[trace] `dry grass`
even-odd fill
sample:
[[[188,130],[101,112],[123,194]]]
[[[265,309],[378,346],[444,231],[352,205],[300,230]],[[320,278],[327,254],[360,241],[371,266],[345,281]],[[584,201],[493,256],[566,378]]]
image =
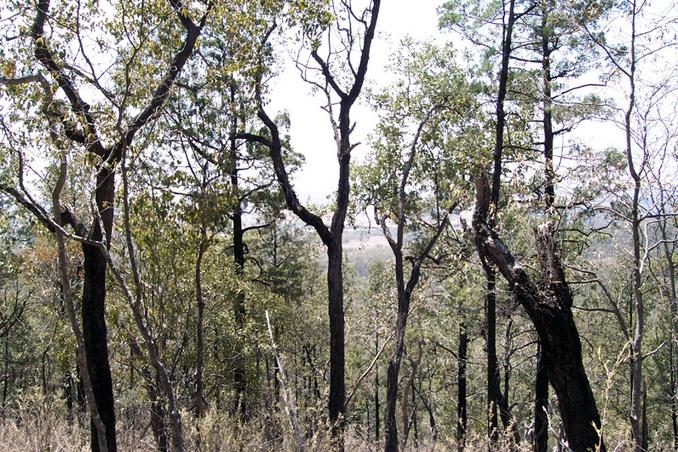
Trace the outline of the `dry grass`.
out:
[[[38,394],[26,394],[5,410],[4,415],[0,421],[0,452],[19,451],[36,452],[89,451],[89,423],[84,420],[69,422],[63,400],[44,397]],[[295,450],[294,438],[283,415],[262,415],[243,425],[226,414],[210,411],[204,418],[198,421],[186,415],[184,424],[185,446],[187,451],[211,452],[234,451],[261,452]],[[117,432],[119,451],[142,452],[157,450],[153,436],[147,422],[147,417],[143,410],[126,410],[122,417],[128,417],[124,421],[119,419]],[[358,431],[349,426],[345,439],[346,451],[379,451],[382,446],[365,437]],[[457,446],[453,439],[443,438],[434,443],[429,440],[416,446],[409,440],[407,451],[455,451]],[[315,434],[305,440],[304,449],[311,451],[323,451],[331,449],[326,428],[318,427]],[[532,450],[527,442],[518,445],[508,442],[493,446],[491,450],[499,452],[527,452]],[[630,443],[626,440],[614,440],[614,438],[624,438],[625,434],[607,434],[608,449],[619,451],[630,450]],[[470,436],[467,441],[467,451],[489,451],[487,440],[480,435]],[[649,450],[670,450],[667,444],[653,443]]]

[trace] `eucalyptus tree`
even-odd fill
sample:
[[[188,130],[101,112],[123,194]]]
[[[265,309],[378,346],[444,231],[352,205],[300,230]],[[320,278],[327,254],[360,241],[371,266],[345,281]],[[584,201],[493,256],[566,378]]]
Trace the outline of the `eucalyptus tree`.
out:
[[[171,133],[165,137],[165,145],[176,161],[182,161],[183,169],[177,172],[165,170],[167,182],[179,192],[188,189],[188,196],[195,202],[194,217],[198,231],[195,271],[195,287],[198,322],[197,329],[196,412],[200,416],[204,413],[205,403],[202,393],[202,378],[204,347],[203,331],[205,300],[201,285],[201,267],[204,255],[215,234],[230,224],[232,258],[240,278],[244,277],[247,249],[246,234],[268,226],[271,218],[275,218],[281,207],[281,199],[275,187],[275,176],[268,157],[268,150],[259,143],[238,140],[238,133],[251,131],[256,118],[256,105],[254,101],[254,89],[256,68],[259,63],[257,52],[258,38],[267,32],[268,23],[276,12],[276,1],[271,9],[261,8],[255,15],[250,12],[250,2],[241,2],[229,17],[216,19],[213,28],[204,33],[199,55],[195,55],[195,62],[179,82],[181,89],[173,99],[165,113],[165,119]],[[235,361],[233,376],[235,397],[232,411],[247,415],[245,344],[240,344]],[[237,338],[246,329],[245,291],[237,289],[233,294],[233,309]],[[285,154],[290,160],[291,172],[299,157],[290,153],[288,142],[284,142]],[[205,211],[214,213],[205,216]]]
[[[41,112],[41,118],[16,123],[6,135],[21,127],[38,127],[28,130],[38,141],[51,133],[51,139],[62,144],[68,153],[84,152],[95,166],[94,211],[91,226],[77,219],[76,213],[60,205],[61,217],[54,220],[27,190],[24,181],[24,149],[12,148],[19,165],[17,185],[5,184],[1,188],[37,216],[52,232],[63,233],[61,226],[65,221],[73,227],[76,239],[81,241],[84,260],[84,278],[82,308],[82,329],[87,366],[96,408],[90,406],[91,413],[99,412],[105,433],[105,440],[92,428],[92,449],[116,450],[114,401],[108,352],[105,310],[107,256],[113,235],[116,165],[125,158],[137,135],[161,110],[178,75],[193,51],[211,8],[211,3],[196,3],[187,7],[177,0],[137,5],[121,4],[106,13],[100,11],[97,4],[59,3],[53,6],[49,0],[41,0],[31,9],[17,1],[2,9],[14,15],[14,21],[2,24],[10,45],[3,48],[5,92],[16,111]],[[141,63],[144,56],[169,50],[174,52],[159,75],[152,66]],[[174,17],[175,21],[166,22],[165,17]],[[93,58],[96,52],[103,58]]]
[[[600,21],[609,11],[611,4],[601,4],[590,2],[574,5],[565,5],[553,0],[535,2],[536,7],[523,19],[531,45],[520,46],[512,57],[528,71],[538,68],[535,72],[539,75],[536,82],[535,97],[528,100],[536,104],[535,114],[539,127],[535,132],[534,147],[540,148],[543,159],[543,181],[536,194],[546,215],[555,216],[559,207],[556,203],[556,187],[560,178],[554,164],[555,140],[568,134],[579,124],[596,115],[602,114],[602,100],[591,91],[605,86],[605,82],[586,81],[584,76],[591,73],[599,61],[596,46],[586,33],[586,27]],[[535,386],[534,428],[535,448],[540,452],[548,450],[548,375],[542,360],[541,345],[538,341]],[[523,95],[531,97],[528,89]]]
[[[310,48],[310,60],[308,64],[299,62],[304,78],[325,95],[327,102],[323,107],[328,114],[336,146],[336,154],[339,170],[334,208],[330,225],[326,224],[321,216],[310,211],[301,203],[290,180],[283,155],[283,145],[278,124],[266,111],[260,86],[257,92],[258,117],[267,129],[268,136],[253,134],[240,136],[264,144],[269,148],[278,183],[284,196],[287,207],[307,225],[313,227],[327,249],[328,261],[327,275],[328,293],[328,309],[330,324],[330,382],[328,408],[329,418],[337,433],[341,431],[345,409],[346,388],[345,381],[345,354],[343,276],[343,245],[342,240],[350,197],[350,163],[352,151],[358,144],[350,140],[354,127],[351,118],[351,110],[359,98],[365,82],[372,44],[374,39],[381,4],[381,0],[372,0],[362,12],[349,1],[337,0],[332,2],[329,11],[323,8],[324,2],[318,2],[319,9],[308,8],[301,19],[304,44]],[[336,447],[343,449],[343,442]]]
[[[675,66],[665,60],[666,56],[678,46],[675,36],[677,19],[671,5],[654,11],[651,4],[634,0],[620,4],[620,14],[630,19],[629,27],[624,29],[617,38],[607,30],[609,23],[585,28],[589,37],[604,53],[610,66],[626,84],[624,106],[619,108],[624,114],[618,122],[623,132],[624,142],[623,152],[630,184],[619,194],[624,208],[612,207],[611,212],[614,218],[629,226],[631,234],[629,248],[631,252],[632,309],[630,314],[631,382],[630,419],[634,451],[646,450],[648,442],[644,402],[646,397],[643,373],[643,340],[646,328],[646,309],[644,293],[644,285],[647,277],[644,273],[649,255],[656,246],[650,243],[646,230],[649,223],[655,222],[655,216],[646,205],[646,199],[652,199],[648,192],[656,191],[656,187],[652,187],[652,173],[665,164],[666,155],[665,140],[663,145],[657,146],[656,137],[665,132],[666,123],[662,123],[660,119],[675,97],[672,81]]]
[[[533,3],[508,0],[498,4],[489,4],[479,1],[460,2],[452,1],[444,3],[440,9],[441,14],[440,25],[457,31],[471,42],[481,47],[487,56],[499,59],[497,75],[490,75],[492,82],[497,86],[493,101],[495,109],[495,117],[491,197],[492,211],[496,212],[499,207],[500,182],[502,174],[505,149],[504,139],[508,132],[506,126],[507,118],[506,105],[511,67],[511,56],[514,49],[514,31],[517,22],[534,8]],[[505,404],[502,399],[499,383],[499,370],[497,366],[496,337],[496,271],[492,265],[483,265],[486,276],[486,291],[485,302],[487,333],[486,341],[487,347],[487,397],[488,435],[492,441],[497,441],[499,429],[498,425],[497,408],[502,407],[502,417],[507,428],[510,423]],[[491,60],[487,62],[493,70],[495,64]],[[524,9],[516,11],[516,7],[522,5]],[[495,41],[497,35],[501,36],[501,40]]]
[[[467,146],[480,144],[483,126],[474,90],[463,71],[454,66],[454,53],[451,48],[437,48],[431,45],[418,46],[406,41],[392,63],[397,81],[375,97],[375,106],[381,115],[373,145],[374,151],[357,171],[359,200],[364,210],[371,206],[375,220],[380,227],[392,251],[395,263],[394,274],[397,291],[395,340],[387,372],[385,426],[385,450],[392,451],[399,448],[396,421],[396,404],[399,381],[398,377],[404,349],[406,329],[413,292],[417,288],[426,260],[437,261],[433,254],[436,243],[448,224],[448,214],[459,202],[460,193],[468,182],[473,159],[468,159],[464,151]],[[415,233],[415,239],[409,245],[405,242],[406,234]],[[405,256],[405,247],[411,248],[412,256]]]

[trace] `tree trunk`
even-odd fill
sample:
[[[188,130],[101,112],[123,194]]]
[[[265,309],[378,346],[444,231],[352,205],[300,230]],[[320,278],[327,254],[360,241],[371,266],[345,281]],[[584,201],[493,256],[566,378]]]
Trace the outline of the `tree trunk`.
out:
[[[159,381],[156,376],[155,382],[151,381],[147,382],[147,390],[150,400],[150,423],[154,438],[159,452],[167,452],[168,450],[167,431],[165,423],[165,412],[163,404],[158,392]],[[150,372],[148,372],[149,376],[150,378]]]
[[[498,422],[498,409],[500,393],[499,380],[499,371],[497,366],[496,349],[496,282],[495,273],[492,269],[486,272],[486,286],[485,305],[486,327],[487,389],[487,402],[486,406],[487,422],[487,434],[493,444],[498,440],[499,427]]]
[[[379,391],[379,370],[378,363],[375,363],[375,374],[374,381],[375,385],[374,392],[374,402],[375,424],[375,441],[378,443],[380,439],[380,414]],[[379,352],[379,333],[377,328],[375,335],[375,356],[377,356]]]
[[[396,421],[396,408],[397,398],[398,376],[404,348],[404,335],[407,318],[407,314],[398,313],[396,325],[396,329],[394,350],[389,362],[387,370],[386,409],[384,420],[385,441],[384,448],[385,452],[393,452],[398,450],[398,435]]]
[[[466,375],[467,357],[468,337],[465,323],[463,320],[459,326],[459,338],[457,362],[458,372],[458,376],[457,381],[458,385],[457,404],[457,423],[456,438],[458,443],[457,448],[458,452],[462,452],[465,448],[467,423],[467,384]]]
[[[330,422],[336,426],[335,431],[343,429],[345,406],[345,359],[343,291],[343,275],[342,268],[343,248],[341,242],[341,234],[327,247],[328,259],[328,271],[327,275],[328,289],[328,308],[330,328],[330,372],[329,413]]]
[[[541,41],[543,88],[543,115],[542,119],[544,140],[544,195],[546,211],[552,209],[555,201],[555,175],[553,161],[554,137],[552,111],[552,99],[551,50],[549,42],[549,8],[553,5],[549,3],[542,7],[541,21]],[[548,417],[546,411],[548,404],[548,373],[543,362],[543,352],[541,342],[537,339],[537,357],[535,385],[534,432],[534,448],[536,452],[546,452],[548,448]]]
[[[558,398],[561,416],[570,447],[576,452],[584,452],[591,448],[605,451],[605,446],[598,433],[601,424],[599,415],[583,364],[580,339],[572,314],[572,297],[554,245],[552,226],[548,223],[537,230],[538,253],[544,279],[550,283],[542,290],[533,284],[522,266],[517,263],[507,247],[487,223],[486,219],[490,206],[489,188],[485,175],[481,175],[476,182],[476,207],[473,217],[473,227],[476,233],[476,245],[484,265],[494,264],[509,283],[511,290],[528,314],[536,329],[543,348],[543,359],[549,378]]]
[[[490,201],[496,213],[499,206],[504,136],[506,117],[504,104],[507,92],[512,41],[512,36],[515,19],[514,9],[516,0],[509,0],[509,11],[504,16],[506,21],[502,26],[501,58],[496,105],[495,143],[493,153],[493,166],[491,196]],[[486,345],[487,349],[487,402],[488,436],[492,444],[498,440],[498,425],[497,410],[500,398],[499,375],[496,356],[496,271],[490,266],[485,266],[486,282],[486,293],[485,306],[487,337]],[[491,218],[491,223],[495,220]]]
[[[239,184],[238,154],[237,149],[236,134],[238,126],[237,121],[237,115],[233,114],[232,119],[232,132],[230,142],[230,182],[236,198],[233,213],[233,258],[236,265],[236,273],[239,279],[243,278],[245,261],[244,240],[244,235],[242,223],[242,201],[240,197]],[[238,412],[241,416],[245,417],[247,413],[245,396],[246,390],[245,358],[244,353],[245,345],[242,341],[245,324],[246,313],[245,308],[245,293],[238,288],[234,296],[234,314],[236,333],[240,340],[234,365],[235,406],[233,412]],[[232,83],[230,89],[231,102],[235,104],[236,99],[235,95],[236,91],[235,84]]]
[[[197,310],[196,341],[196,372],[195,395],[194,399],[195,407],[195,414],[198,419],[204,416],[206,407],[205,405],[203,376],[204,372],[204,357],[205,353],[204,344],[204,316],[205,302],[203,297],[201,271],[202,262],[206,247],[206,233],[204,225],[200,226],[200,235],[195,266],[195,286]]]
[[[538,339],[537,344],[537,361],[535,385],[534,431],[534,448],[535,452],[548,452],[548,418],[547,414],[548,400],[548,373],[543,358],[543,352],[541,343]]]
[[[103,250],[96,246],[82,243],[84,259],[83,267],[84,273],[82,304],[82,326],[86,358],[96,405],[106,431],[108,451],[113,452],[117,450],[116,444],[115,415],[111,372],[109,361],[105,312],[107,262]],[[103,225],[106,230],[106,237],[108,244],[111,236],[114,182],[113,174],[102,168],[97,177],[96,199]],[[91,228],[90,240],[101,241],[104,237],[99,222],[95,220]],[[91,448],[93,452],[99,452],[97,430],[92,420],[91,437]]]

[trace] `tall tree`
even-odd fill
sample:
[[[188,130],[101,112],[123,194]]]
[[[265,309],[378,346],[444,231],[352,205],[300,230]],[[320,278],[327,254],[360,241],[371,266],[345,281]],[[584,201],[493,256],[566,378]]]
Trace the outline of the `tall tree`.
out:
[[[350,2],[340,1],[332,2],[335,23],[319,33],[315,26],[310,33],[311,57],[317,66],[313,68],[320,73],[322,82],[311,82],[325,94],[328,102],[324,107],[329,115],[335,142],[339,172],[334,210],[329,227],[320,216],[311,212],[301,204],[289,178],[282,152],[283,148],[278,125],[266,111],[260,88],[257,94],[259,105],[258,116],[268,130],[270,137],[242,134],[241,136],[264,144],[269,147],[277,179],[285,199],[288,208],[306,224],[314,228],[327,250],[328,260],[327,274],[328,294],[328,310],[330,322],[330,383],[328,407],[330,421],[339,433],[345,412],[345,355],[343,277],[343,235],[350,197],[350,168],[351,152],[358,144],[353,143],[350,136],[353,131],[351,111],[359,97],[365,82],[372,43],[374,39],[381,4],[381,0],[372,0],[367,8],[361,13],[355,9]],[[340,40],[340,51],[333,47],[331,38],[338,35]],[[347,87],[343,87],[344,74],[337,72],[349,68]],[[360,60],[355,65],[352,59],[357,52]],[[335,113],[335,98],[338,98],[339,112]],[[320,39],[326,34],[325,45],[321,46]],[[362,27],[363,34],[359,38],[357,27]],[[327,52],[327,56],[321,56],[321,52]],[[343,439],[339,447],[343,449]]]
[[[162,76],[149,93],[147,80],[145,89],[141,89],[131,78],[139,61],[136,50],[120,56],[122,85],[107,88],[102,80],[103,71],[93,64],[89,57],[93,50],[84,44],[83,35],[95,28],[96,6],[77,4],[74,12],[63,8],[52,12],[49,0],[41,0],[32,11],[34,15],[28,33],[18,33],[22,38],[19,45],[33,46],[33,54],[28,57],[20,46],[15,52],[26,59],[15,63],[24,74],[4,80],[2,84],[32,83],[38,86],[38,96],[42,98],[44,115],[53,123],[61,125],[64,139],[76,147],[82,147],[97,159],[96,172],[94,220],[89,228],[69,214],[66,218],[82,241],[84,272],[82,315],[84,345],[95,402],[106,431],[105,445],[109,452],[116,450],[114,401],[108,351],[105,311],[107,260],[101,242],[109,249],[112,238],[115,197],[115,167],[124,157],[137,135],[160,111],[177,76],[192,53],[206,20],[210,6],[200,5],[202,11],[189,11],[177,0],[137,13],[140,24],[151,22],[162,12],[174,15],[184,35]],[[54,226],[46,212],[26,191],[20,175],[19,189],[3,186],[3,190],[38,216],[45,223]],[[111,122],[104,114],[101,118],[82,95],[78,83],[84,83],[92,87],[108,105],[115,120]],[[99,450],[98,431],[92,421],[92,450]],[[142,44],[128,43],[137,50],[151,37],[141,31]],[[197,24],[189,15],[194,13],[201,15]],[[73,45],[77,50],[73,56],[66,50]],[[126,16],[125,6],[119,14]]]
[[[478,120],[474,121],[480,110],[474,99],[473,87],[468,83],[463,72],[454,66],[453,51],[449,48],[439,49],[433,46],[418,46],[411,42],[406,42],[392,64],[397,81],[382,94],[376,96],[376,106],[383,110],[374,147],[374,153],[357,172],[359,198],[363,208],[373,207],[374,217],[390,247],[394,258],[394,276],[397,290],[395,340],[387,372],[385,427],[385,451],[395,451],[399,446],[396,419],[396,406],[400,366],[404,351],[406,330],[412,297],[421,277],[424,262],[429,259],[436,261],[432,256],[436,243],[446,227],[449,210],[460,201],[450,198],[459,192],[468,168],[460,150],[471,135],[478,135]],[[405,233],[416,233],[415,241],[411,246],[412,256],[405,256]],[[412,130],[408,130],[408,124],[416,124]],[[421,196],[429,190],[431,196]]]
[[[609,63],[627,83],[626,104],[623,108],[623,118],[620,122],[624,137],[624,154],[628,176],[630,180],[630,196],[625,213],[613,208],[614,216],[628,224],[630,231],[632,306],[630,310],[631,385],[630,420],[634,450],[638,452],[647,449],[648,443],[644,402],[646,398],[643,373],[643,343],[646,326],[646,309],[643,289],[645,276],[643,272],[647,262],[649,252],[644,231],[649,215],[645,206],[644,185],[647,181],[652,167],[651,132],[648,127],[650,113],[665,93],[665,83],[643,81],[643,62],[652,61],[659,69],[663,63],[659,58],[665,49],[676,48],[677,40],[666,33],[677,20],[671,10],[663,11],[647,24],[648,17],[654,14],[647,3],[632,0],[622,5],[621,13],[630,18],[630,27],[622,33],[621,42],[615,45],[613,39],[608,39],[604,33],[593,27],[586,28],[590,38],[605,54]]]
[[[473,24],[488,25],[500,28],[501,38],[498,47],[499,64],[496,95],[494,99],[495,117],[491,201],[492,209],[495,213],[499,207],[499,199],[506,120],[506,110],[505,106],[509,82],[509,74],[513,47],[512,43],[516,21],[533,7],[528,4],[522,12],[516,11],[516,0],[502,1],[497,9],[485,9],[481,2],[462,3],[450,2],[445,3],[442,8],[441,26],[456,29],[476,43],[477,35],[463,20],[471,18]],[[492,266],[484,266],[486,277],[485,310],[486,318],[487,384],[487,422],[488,435],[493,442],[497,441],[499,432],[497,411],[499,407],[504,407],[499,383],[500,379],[497,363],[496,340],[496,272]],[[505,426],[508,427],[508,413],[504,410],[501,417],[507,421]]]

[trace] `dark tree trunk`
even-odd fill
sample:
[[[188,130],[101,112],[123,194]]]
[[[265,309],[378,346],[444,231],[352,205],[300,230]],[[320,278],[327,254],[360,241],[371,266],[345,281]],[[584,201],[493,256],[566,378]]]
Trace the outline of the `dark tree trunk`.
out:
[[[387,371],[386,404],[384,419],[385,440],[384,449],[387,452],[393,452],[398,450],[398,435],[396,421],[396,411],[398,380],[398,376],[404,349],[404,344],[406,327],[409,311],[409,307],[410,297],[406,293],[404,285],[404,274],[402,253],[397,246],[393,248],[395,260],[395,268],[396,284],[398,293],[394,351],[389,360]]]
[[[232,131],[230,142],[230,181],[236,197],[233,213],[233,257],[238,278],[243,278],[245,261],[244,236],[242,221],[242,202],[238,188],[239,184],[238,155],[236,138],[237,126],[237,115],[233,114],[232,123]],[[247,413],[245,395],[246,397],[246,376],[245,369],[244,344],[240,342],[234,365],[234,382],[236,398],[233,412],[239,412],[241,416],[245,417]],[[245,327],[245,293],[238,289],[234,295],[234,316],[237,336],[241,338]],[[231,84],[230,90],[231,102],[235,104],[235,85]]]
[[[328,271],[327,275],[328,291],[328,307],[330,330],[330,388],[328,408],[330,421],[341,430],[343,426],[345,409],[345,355],[344,332],[343,285],[342,257],[343,249],[341,242],[341,234],[336,241],[327,247],[328,259]]]
[[[86,413],[87,408],[87,404],[85,394],[83,378],[82,377],[78,366],[76,366],[76,399],[78,407],[78,413]],[[80,417],[77,418],[80,419]]]
[[[549,228],[541,228],[537,233],[537,238],[542,272],[549,281],[546,294],[542,296],[542,303],[535,303],[541,296],[520,282],[527,279],[523,273],[515,285],[515,290],[535,325],[541,341],[544,365],[558,398],[561,417],[570,448],[578,452],[598,447],[604,452],[605,447],[597,432],[601,425],[599,415],[583,364],[579,336],[572,314],[572,297],[553,242],[553,231]]]
[[[514,444],[518,444],[520,441],[520,435],[513,422],[510,407],[510,392],[511,366],[510,360],[511,356],[511,336],[513,321],[509,316],[509,321],[506,328],[505,339],[505,351],[503,361],[504,372],[503,387],[503,393],[500,393],[499,404],[499,412],[503,427],[504,427],[506,434],[512,436]]]
[[[459,452],[465,450],[467,422],[467,379],[466,374],[468,338],[465,322],[462,321],[459,326],[459,338],[457,362],[458,372],[458,376],[457,381],[458,385],[457,404],[457,422],[456,437],[458,445],[457,448]]]
[[[406,329],[410,308],[410,304],[413,292],[419,282],[423,260],[429,255],[443,229],[447,219],[445,218],[439,225],[434,235],[429,241],[424,251],[418,258],[414,259],[407,283],[405,283],[402,251],[404,228],[404,219],[398,224],[397,241],[393,240],[389,232],[386,236],[395,258],[395,267],[396,285],[398,294],[397,303],[397,311],[394,349],[389,361],[387,372],[386,405],[386,410],[384,418],[385,440],[384,448],[386,452],[397,451],[399,446],[396,419],[396,409],[399,371],[403,354]],[[413,365],[412,374],[413,380],[421,353],[421,342],[420,345],[419,357]],[[405,413],[405,430],[407,430],[408,421]],[[386,231],[387,227],[383,222],[381,227]],[[400,193],[405,193],[403,188]],[[405,202],[402,198],[401,205]],[[407,439],[407,433],[403,436]]]
[[[397,320],[394,352],[389,362],[387,372],[386,411],[384,418],[385,441],[384,450],[387,452],[393,452],[398,450],[398,435],[396,421],[396,408],[397,398],[398,376],[404,348],[404,336],[407,319],[407,313],[398,313]]]
[[[111,373],[109,361],[105,312],[107,262],[103,250],[98,247],[82,243],[84,259],[83,267],[84,271],[82,306],[82,324],[87,364],[97,408],[106,430],[108,452],[116,452],[115,413]],[[90,240],[101,241],[105,238],[109,246],[112,231],[114,192],[115,187],[114,174],[104,168],[100,168],[97,176],[96,201],[102,223],[95,220],[90,230]],[[91,433],[91,448],[93,452],[99,452],[97,431],[92,420]]]
[[[116,448],[115,421],[114,403],[111,374],[108,355],[107,336],[107,330],[105,318],[106,274],[106,260],[102,251],[97,247],[83,244],[84,262],[84,280],[82,310],[83,324],[83,334],[88,367],[97,408],[102,421],[106,429],[107,443],[109,452],[114,452]],[[92,451],[99,452],[96,428],[92,421],[92,431],[91,445]],[[100,234],[95,234],[91,239],[100,240]],[[92,229],[99,230],[98,224]]]
[[[147,389],[150,399],[150,423],[154,438],[159,452],[168,452],[168,442],[167,431],[165,423],[165,412],[163,404],[157,389],[159,384],[157,377],[154,382],[149,381],[147,384]]]
[[[544,281],[548,281],[548,285],[542,289],[533,284],[521,265],[517,264],[510,251],[488,224],[486,220],[490,206],[489,188],[484,174],[477,181],[476,208],[472,222],[476,233],[476,244],[482,260],[487,266],[489,262],[495,265],[509,283],[512,291],[533,322],[543,347],[543,361],[558,399],[561,416],[570,447],[576,452],[582,452],[599,447],[601,451],[605,451],[605,446],[598,433],[601,424],[599,415],[583,364],[580,339],[572,314],[572,297],[554,245],[552,227],[549,223],[537,231],[538,252]]]
[[[541,40],[543,87],[543,116],[542,120],[544,140],[544,197],[546,210],[552,209],[555,201],[555,176],[553,160],[554,135],[552,113],[552,92],[551,87],[552,81],[550,57],[552,53],[549,42],[549,9],[552,5],[548,4],[542,8]],[[534,448],[536,452],[546,452],[548,448],[548,417],[546,411],[548,403],[548,373],[543,362],[543,353],[541,343],[538,338],[537,343],[537,357],[535,387],[534,430]]]
[[[534,420],[534,448],[535,452],[548,452],[548,418],[546,410],[548,406],[548,374],[543,359],[543,353],[541,343],[538,339],[537,344],[537,364],[535,384],[535,397]]]
[[[513,29],[515,18],[514,12],[515,0],[510,0],[509,7],[502,29],[501,57],[496,105],[495,143],[493,153],[493,166],[491,196],[490,201],[495,211],[498,211],[499,204],[501,181],[504,134],[506,116],[504,104],[507,92]],[[488,437],[493,444],[498,438],[498,423],[497,410],[500,400],[499,372],[497,366],[496,347],[496,271],[490,266],[485,266],[486,282],[486,293],[485,304],[487,344],[487,401]],[[494,218],[491,218],[489,223],[493,224]]]
[[[64,383],[64,389],[66,402],[67,412],[67,418],[69,425],[73,426],[75,422],[76,414],[75,415],[76,395],[76,391],[75,384],[70,368],[66,373]]]
[[[489,269],[486,273],[486,286],[485,305],[486,327],[487,389],[487,404],[486,404],[488,436],[493,443],[497,441],[499,429],[498,420],[498,409],[500,396],[499,375],[496,353],[496,281],[494,269]]]
[[[332,92],[340,98],[338,119],[332,115],[331,121],[333,126],[339,166],[339,173],[336,196],[336,204],[330,227],[325,224],[321,217],[310,212],[300,203],[289,179],[282,155],[282,147],[278,127],[263,108],[260,87],[257,88],[258,116],[271,134],[270,139],[259,136],[244,136],[269,147],[276,176],[288,208],[306,224],[314,228],[327,249],[328,257],[328,308],[330,324],[330,383],[328,408],[330,421],[333,426],[333,432],[337,440],[333,447],[343,451],[343,418],[345,411],[344,326],[342,256],[342,240],[345,220],[349,205],[350,185],[350,166],[351,152],[355,145],[351,143],[350,137],[353,127],[350,117],[351,108],[360,95],[366,76],[372,42],[374,38],[381,0],[372,0],[369,20],[361,20],[364,30],[359,64],[355,68],[353,82],[348,91],[343,91],[337,83],[326,61],[322,59],[315,50],[311,52],[311,56],[318,64],[327,84],[326,93],[329,99]],[[350,20],[356,16],[350,5],[346,4]],[[331,115],[331,106],[327,105]]]

